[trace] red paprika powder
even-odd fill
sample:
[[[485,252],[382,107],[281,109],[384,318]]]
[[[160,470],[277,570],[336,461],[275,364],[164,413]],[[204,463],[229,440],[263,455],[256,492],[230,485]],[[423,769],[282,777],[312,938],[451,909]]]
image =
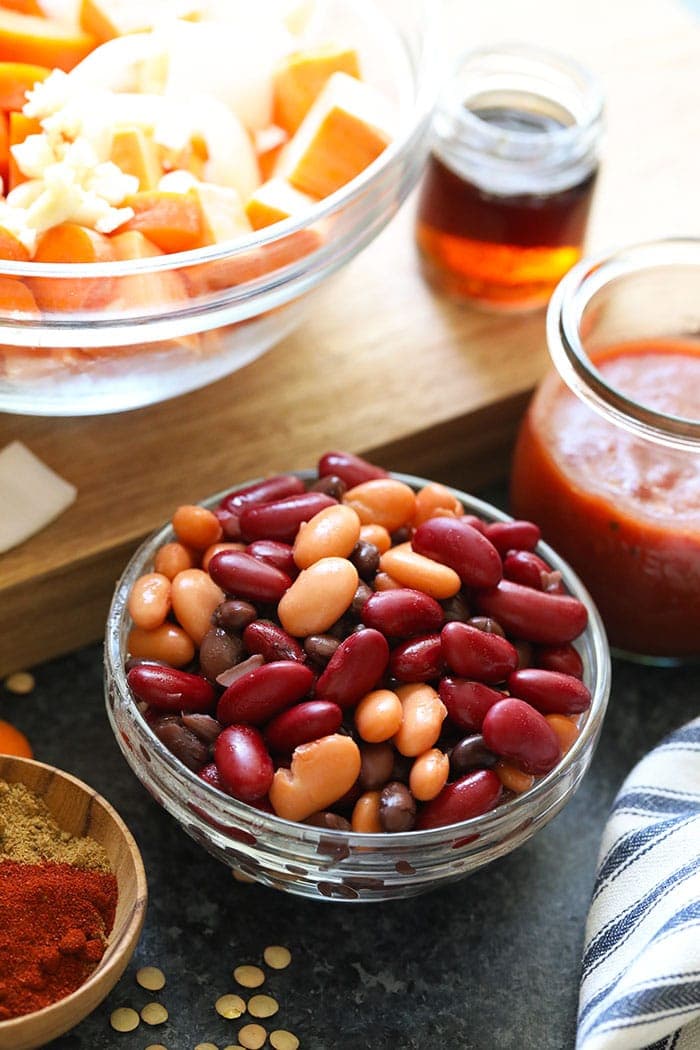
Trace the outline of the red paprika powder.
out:
[[[117,884],[114,874],[97,870],[84,870],[65,863],[26,864],[6,859],[0,863],[0,1021],[38,1010],[68,995],[83,983],[103,956],[107,937],[113,926],[117,899]]]

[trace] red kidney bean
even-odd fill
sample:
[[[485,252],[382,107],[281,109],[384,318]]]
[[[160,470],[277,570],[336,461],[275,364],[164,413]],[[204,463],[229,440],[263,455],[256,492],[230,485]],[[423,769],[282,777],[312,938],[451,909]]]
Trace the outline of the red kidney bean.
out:
[[[460,779],[445,786],[438,796],[424,805],[418,817],[416,828],[422,830],[455,824],[490,811],[499,803],[502,793],[502,785],[497,775],[490,769],[481,769],[467,774]]]
[[[542,715],[528,703],[518,698],[507,698],[496,703],[486,714],[482,727],[482,736],[487,747],[501,756],[515,763],[525,772],[538,776],[547,773],[557,764],[561,757],[560,743],[555,732]]]
[[[591,698],[590,690],[577,678],[563,673],[541,669],[530,668],[517,671],[510,675],[508,681],[508,688],[511,694],[527,702],[544,714],[574,714],[582,712],[590,706]]]
[[[213,512],[222,527],[223,539],[227,541],[240,541],[241,535],[239,514],[219,507]]]
[[[561,574],[551,569],[549,565],[534,552],[526,550],[513,550],[508,552],[503,563],[503,577],[524,586],[551,593],[565,593],[561,580]]]
[[[436,517],[425,522],[416,529],[411,540],[413,550],[453,569],[465,585],[475,587],[494,587],[502,577],[502,567],[500,555],[491,542],[480,532],[469,525],[464,525],[461,518]]]
[[[403,682],[424,682],[439,677],[445,667],[440,634],[435,634],[410,639],[397,645],[391,652],[389,667],[393,677]]]
[[[241,632],[250,623],[257,618],[257,609],[250,603],[241,599],[228,599],[220,604],[215,611],[212,618],[212,622],[228,631],[236,633]]]
[[[471,731],[479,731],[488,710],[497,702],[503,699],[502,693],[480,682],[458,677],[445,676],[440,681],[438,691],[441,699],[447,709],[447,716],[456,727]]]
[[[484,531],[485,535],[501,555],[506,555],[509,550],[534,550],[542,536],[539,527],[532,522],[521,520],[515,520],[506,522],[493,522],[486,525]]]
[[[588,618],[585,606],[572,596],[540,592],[503,579],[497,587],[477,593],[476,600],[480,613],[493,617],[512,635],[537,644],[558,645],[571,641],[584,631]]]
[[[484,682],[493,683],[504,681],[509,673],[517,668],[518,656],[514,646],[506,639],[496,634],[487,633],[463,623],[453,622],[444,626],[441,633],[442,647],[445,660],[451,670],[461,677],[477,679]]]
[[[318,464],[318,476],[334,475],[338,477],[350,488],[369,480],[388,477],[387,471],[352,453],[340,451],[328,451],[320,458]]]
[[[298,569],[293,557],[293,547],[289,544],[274,540],[262,539],[254,541],[247,546],[246,552],[285,573],[292,578],[298,575]]]
[[[470,514],[464,514],[461,518],[462,523],[471,527],[482,533],[484,533],[486,526],[486,522],[474,515]]]
[[[247,486],[228,493],[221,501],[219,505],[220,509],[230,512],[240,512],[245,506],[274,501],[296,494],[304,492],[305,488],[303,481],[294,475],[276,475],[259,481]]]
[[[393,590],[373,593],[367,600],[362,609],[361,617],[366,626],[375,628],[388,637],[404,638],[439,630],[445,619],[444,611],[438,601],[421,591],[409,588],[398,588]]]
[[[183,711],[209,713],[216,702],[217,694],[214,688],[204,677],[169,667],[152,664],[141,664],[128,671],[127,681],[135,697],[160,711],[177,712]]]
[[[209,756],[209,746],[204,742],[178,719],[170,719],[155,721],[151,727],[155,734],[174,756],[178,759],[189,769],[196,772],[206,763]]]
[[[247,626],[242,634],[243,642],[249,653],[262,655],[266,663],[277,661],[292,660],[304,662],[306,658],[304,652],[296,640],[281,627],[270,620],[257,620]]]
[[[449,754],[451,771],[455,776],[460,777],[470,770],[477,768],[491,768],[498,760],[498,756],[487,748],[481,734],[473,734],[464,738],[452,747]]]
[[[341,709],[335,704],[327,701],[312,700],[297,704],[279,714],[269,722],[264,731],[265,740],[272,751],[290,754],[300,745],[337,732],[341,725],[343,717]]]
[[[248,725],[230,725],[221,732],[214,746],[214,759],[221,778],[229,793],[238,800],[251,803],[263,798],[268,792],[273,780],[274,770],[272,761],[262,736],[258,730]]]
[[[290,577],[285,573],[245,552],[228,550],[219,552],[209,562],[209,575],[223,590],[240,598],[267,603],[277,602],[292,584]]]
[[[337,501],[323,493],[305,491],[276,501],[248,506],[242,511],[240,519],[243,535],[250,541],[265,539],[287,542],[293,541],[302,522],[308,521],[316,514],[327,507],[336,505]]]
[[[231,794],[222,779],[215,762],[210,762],[199,770],[197,774],[201,779],[211,786],[227,794]]]
[[[383,676],[389,663],[389,646],[382,633],[373,629],[364,628],[351,635],[341,642],[329,662],[325,670],[316,684],[315,695],[317,699],[329,700],[344,709],[355,704],[376,686]]]
[[[244,653],[243,644],[240,638],[235,635],[230,634],[221,627],[212,627],[204,636],[200,644],[199,655],[200,669],[210,681],[215,682],[219,675],[240,662]]]
[[[264,664],[238,679],[228,687],[219,700],[216,717],[224,726],[238,721],[262,726],[281,711],[300,700],[312,687],[314,680],[313,672],[305,665],[295,661],[278,661]]]
[[[533,661],[536,666],[546,670],[555,671],[573,676],[579,679],[583,677],[583,661],[576,649],[570,643],[558,646],[542,646],[535,649]]]

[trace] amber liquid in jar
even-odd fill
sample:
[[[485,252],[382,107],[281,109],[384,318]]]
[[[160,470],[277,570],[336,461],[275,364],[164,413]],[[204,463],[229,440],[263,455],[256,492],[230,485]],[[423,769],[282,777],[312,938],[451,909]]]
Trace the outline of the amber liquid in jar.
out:
[[[592,171],[569,187],[548,193],[525,193],[503,194],[489,191],[447,165],[435,151],[428,161],[420,199],[416,235],[425,274],[430,283],[447,293],[500,307],[536,306],[546,301],[561,277],[580,257],[597,171]],[[551,116],[525,111],[510,106],[471,108],[471,113],[491,126],[507,131],[548,134],[567,125]]]

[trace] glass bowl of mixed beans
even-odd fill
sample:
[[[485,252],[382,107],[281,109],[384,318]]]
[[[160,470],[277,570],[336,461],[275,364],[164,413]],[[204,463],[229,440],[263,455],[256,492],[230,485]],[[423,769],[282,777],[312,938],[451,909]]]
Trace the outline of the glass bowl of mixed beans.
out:
[[[267,477],[218,494],[200,505],[178,507],[171,522],[142,544],[118,583],[108,619],[105,652],[107,711],[120,748],[144,786],[193,838],[244,878],[308,897],[353,901],[411,896],[464,876],[517,847],[555,816],[573,794],[590,764],[610,692],[610,656],[600,616],[577,576],[540,538],[536,524],[513,520],[492,505],[432,481],[387,471],[348,452],[327,452],[316,469]]]

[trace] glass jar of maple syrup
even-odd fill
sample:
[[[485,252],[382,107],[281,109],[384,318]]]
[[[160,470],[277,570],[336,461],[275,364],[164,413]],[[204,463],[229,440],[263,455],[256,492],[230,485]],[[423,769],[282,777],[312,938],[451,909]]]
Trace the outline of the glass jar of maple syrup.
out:
[[[433,145],[419,199],[416,234],[424,275],[437,290],[496,309],[525,309],[543,305],[564,273],[580,258],[597,172],[603,120],[603,98],[593,75],[569,58],[528,46],[510,45],[466,52],[443,93],[435,115]]]

